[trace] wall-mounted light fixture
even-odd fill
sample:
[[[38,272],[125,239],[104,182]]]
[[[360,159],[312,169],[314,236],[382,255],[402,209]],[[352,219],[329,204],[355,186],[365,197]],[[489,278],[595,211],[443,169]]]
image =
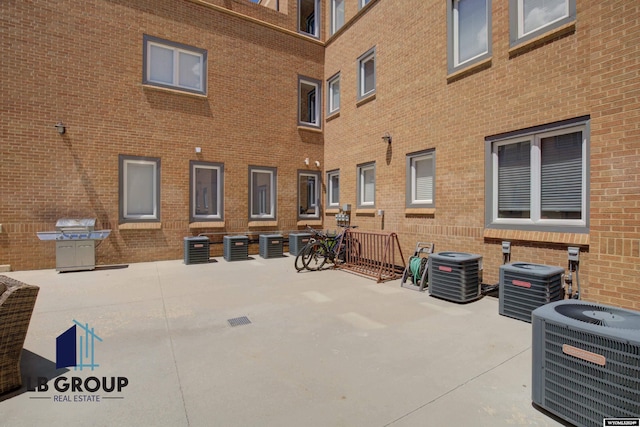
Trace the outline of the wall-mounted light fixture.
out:
[[[200,147],[195,147],[195,151],[196,153],[200,153],[202,152],[202,148]]]
[[[392,138],[390,134],[387,132],[385,132],[384,137],[383,135],[382,140],[388,144],[390,144],[392,142]]]
[[[318,167],[320,167],[320,161],[316,160],[315,162],[315,166]]]
[[[309,158],[307,158],[309,157],[305,158],[304,162],[306,166],[307,165],[308,167],[309,163]]]
[[[57,132],[61,135],[65,133],[66,129],[65,125],[61,122],[59,122],[54,125],[54,126],[57,130]]]

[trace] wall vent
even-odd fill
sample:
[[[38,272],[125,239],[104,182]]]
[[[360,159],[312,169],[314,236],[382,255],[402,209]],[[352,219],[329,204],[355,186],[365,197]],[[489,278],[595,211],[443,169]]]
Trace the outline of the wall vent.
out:
[[[499,314],[531,323],[531,312],[542,305],[563,299],[565,294],[562,285],[563,268],[538,264],[522,263],[513,263],[500,266],[499,297]]]
[[[210,256],[209,247],[210,249],[210,242],[208,237],[204,236],[200,236],[196,237],[184,237],[184,264],[188,265],[191,264],[208,263]]]
[[[233,261],[248,260],[248,236],[223,236],[223,256],[226,261]]]
[[[259,255],[263,258],[270,258],[283,257],[283,236],[279,234],[272,234],[270,235],[264,234],[259,236]]]
[[[477,299],[481,296],[482,264],[482,256],[467,253],[453,252],[440,252],[435,254],[430,255],[429,276],[429,294],[436,297],[455,302],[467,302]]]
[[[574,300],[562,300],[543,305],[532,312],[532,399],[535,404],[576,426],[602,427],[604,418],[640,418],[640,312]]]

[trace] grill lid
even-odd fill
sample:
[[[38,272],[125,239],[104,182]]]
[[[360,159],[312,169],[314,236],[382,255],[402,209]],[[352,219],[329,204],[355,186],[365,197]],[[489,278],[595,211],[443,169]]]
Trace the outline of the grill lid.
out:
[[[64,232],[73,231],[93,231],[95,228],[96,219],[94,218],[75,219],[67,218],[60,218],[56,223],[56,230]]]

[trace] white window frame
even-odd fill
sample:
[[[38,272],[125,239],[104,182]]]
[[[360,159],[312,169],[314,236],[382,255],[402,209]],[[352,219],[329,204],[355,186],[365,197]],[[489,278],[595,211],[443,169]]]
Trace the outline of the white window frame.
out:
[[[276,218],[277,199],[277,195],[276,191],[277,187],[277,168],[253,166],[249,166],[249,218],[253,220],[267,220]],[[269,188],[271,197],[267,199],[265,193],[263,201],[261,196],[259,202],[260,204],[265,203],[265,208],[264,210],[269,212],[254,214],[254,207],[253,198],[254,192],[262,190],[259,188],[254,188],[253,183],[254,174],[258,174],[259,173],[268,174],[270,178],[269,181]]]
[[[298,125],[317,128],[321,128],[321,101],[322,97],[321,90],[321,82],[317,80],[302,76],[299,76],[298,81]],[[303,90],[303,85],[314,86],[315,98],[312,105],[309,99],[303,100],[303,95],[306,96]],[[312,121],[304,121],[303,117],[308,114],[312,119]],[[303,112],[303,106],[306,105],[308,110],[307,112]]]
[[[144,52],[143,57],[143,84],[148,85],[169,88],[192,93],[202,94],[206,94],[206,74],[207,52],[206,50],[169,41],[147,35],[143,35]],[[153,46],[169,50],[173,53],[173,73],[171,82],[162,81],[153,79],[151,73],[151,66],[152,62],[151,57],[152,48]],[[193,56],[198,57],[200,61],[200,81],[198,87],[187,86],[180,83],[180,60],[181,54],[187,54]]]
[[[485,51],[481,52],[470,58],[460,61],[459,56],[460,40],[458,4],[462,1],[470,1],[468,0],[447,0],[448,48],[448,70],[449,74],[484,60],[490,57],[492,53],[492,33],[491,29],[492,25],[491,14],[492,7],[491,0],[485,0],[486,14],[486,20],[485,24],[487,29],[486,42],[487,47]]]
[[[340,88],[340,73],[336,74],[327,80],[327,90],[328,94],[327,101],[327,115],[330,115],[339,112],[340,108],[340,95],[341,97]],[[335,96],[337,93],[337,102],[334,102]]]
[[[491,203],[487,205],[490,222],[486,225],[490,228],[514,228],[528,230],[555,231],[561,232],[571,230],[578,232],[587,232],[589,215],[589,128],[588,121],[572,120],[555,127],[551,125],[538,128],[534,131],[501,139],[489,140],[490,146],[486,149],[490,150],[488,168],[488,199]],[[547,219],[541,218],[542,213],[541,204],[541,147],[542,139],[550,137],[573,133],[581,131],[582,137],[581,219]],[[529,218],[499,218],[498,205],[498,150],[500,146],[519,143],[526,141],[530,142],[530,165],[531,171],[530,202],[530,213]]]
[[[307,193],[308,200],[310,207],[315,210],[311,213],[303,213],[298,209],[298,219],[318,219],[320,216],[320,172],[315,172],[306,170],[302,170],[298,172],[298,206],[301,207],[303,206],[301,199],[302,194],[300,193],[301,179],[304,177],[313,179],[313,194]],[[307,181],[307,185],[309,186],[309,181]]]
[[[190,161],[190,219],[192,222],[199,221],[220,221],[224,219],[224,165],[221,163]],[[217,176],[216,183],[216,202],[217,212],[210,214],[197,214],[196,204],[200,201],[204,203],[211,202],[203,193],[201,201],[197,189],[197,173],[199,169],[211,170],[215,172]]]
[[[357,208],[375,208],[376,178],[376,171],[375,162],[369,162],[371,163],[362,164],[357,166]],[[365,200],[365,191],[366,185],[365,178],[365,174],[368,170],[373,172],[373,201]]]
[[[525,32],[524,27],[526,17],[524,15],[524,5],[526,0],[509,0],[510,16],[510,46],[512,47],[535,38],[571,22],[575,21],[576,17],[576,0],[565,0],[565,12],[563,16],[554,19],[538,27]]]
[[[138,221],[153,222],[160,220],[160,158],[139,157],[137,156],[119,155],[120,171],[120,181],[119,189],[120,205],[120,222],[134,222]],[[152,212],[145,214],[135,214],[129,213],[129,196],[127,192],[129,185],[129,165],[144,165],[151,166],[153,176],[151,186],[145,193],[150,194],[152,198]]]
[[[327,172],[327,207],[332,208],[338,208],[340,205],[339,199],[340,185],[340,170],[335,170]],[[338,200],[336,201],[333,200],[336,193],[336,189],[333,184],[333,180],[334,176],[338,181],[338,186],[337,190]]]
[[[298,0],[298,31],[303,34],[318,38],[320,37],[320,15],[321,17],[320,8],[320,0]],[[312,1],[314,6],[313,21],[313,31],[311,32],[303,30],[302,27],[303,21],[308,28],[309,25],[309,17],[304,19],[300,14],[302,10],[301,3],[304,1]]]
[[[435,151],[432,149],[409,154],[407,155],[406,192],[406,208],[428,208],[435,207],[435,178],[436,174],[435,167]],[[415,165],[417,161],[429,161],[431,164],[431,169],[432,173],[431,178],[431,199],[427,200],[420,200],[416,198],[417,184],[416,169]]]
[[[335,34],[345,23],[345,6],[346,0],[331,0],[331,35]],[[341,10],[338,6],[339,1],[341,5]],[[341,23],[339,19],[339,18],[341,18]]]
[[[358,0],[359,2],[359,8],[361,9],[367,5],[372,0]]]
[[[376,47],[369,50],[358,58],[358,71],[357,69],[358,83],[357,85],[358,89],[358,99],[366,98],[376,93],[377,81]],[[373,88],[372,88],[365,92],[365,82],[366,78],[365,71],[366,64],[371,61],[373,62]]]

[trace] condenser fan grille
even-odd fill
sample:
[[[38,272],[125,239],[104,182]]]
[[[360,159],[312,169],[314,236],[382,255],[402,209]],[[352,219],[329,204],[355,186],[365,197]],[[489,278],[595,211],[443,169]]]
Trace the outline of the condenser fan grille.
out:
[[[603,416],[634,417],[640,413],[640,346],[582,331],[573,330],[551,322],[545,322],[544,370],[545,390],[544,407],[581,426],[599,426]],[[598,355],[595,359],[598,363],[570,355],[571,349],[580,349],[581,354]]]
[[[640,330],[640,315],[635,314],[609,307],[605,307],[587,304],[575,304],[571,305],[560,305],[555,308],[558,313],[570,318],[591,324],[621,329],[636,329]]]

